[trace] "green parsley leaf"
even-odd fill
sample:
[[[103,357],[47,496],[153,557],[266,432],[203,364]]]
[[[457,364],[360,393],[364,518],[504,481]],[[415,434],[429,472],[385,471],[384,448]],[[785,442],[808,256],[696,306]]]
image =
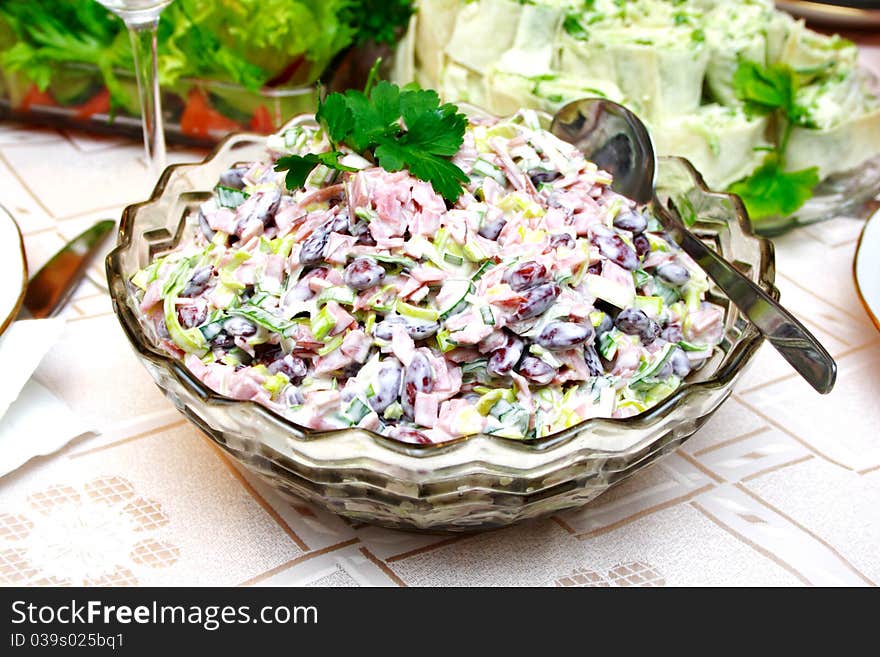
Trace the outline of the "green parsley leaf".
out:
[[[740,62],[733,79],[734,89],[736,96],[744,101],[750,110],[757,113],[764,114],[780,109],[788,116],[794,113],[794,100],[797,83],[793,70],[785,64],[776,64],[766,67],[750,61],[745,60]]]
[[[387,134],[396,134],[400,129],[396,124],[392,126],[391,122],[383,120],[383,116],[369,98],[359,91],[355,90],[350,90],[345,93],[345,100],[354,118],[353,126],[351,132],[344,142],[351,146],[356,152],[363,153],[376,144],[378,140]]]
[[[380,165],[388,171],[398,171],[406,167],[416,177],[422,180],[430,182],[435,190],[448,201],[453,202],[462,194],[462,183],[467,182],[468,178],[461,169],[448,160],[437,157],[406,144],[389,139],[383,141],[376,149],[375,153]]]
[[[322,164],[334,170],[352,172],[356,169],[343,165],[338,161],[343,154],[337,151],[314,154],[313,152],[305,155],[289,155],[278,159],[274,167],[274,171],[288,171],[285,178],[287,189],[302,189],[309,175],[318,165]]]
[[[812,191],[819,181],[818,167],[791,172],[784,171],[778,154],[774,152],[768,155],[763,164],[748,177],[731,185],[730,191],[740,196],[743,201],[750,216],[754,220],[775,216],[788,216],[800,208],[812,195]]]
[[[343,96],[339,94],[330,94],[319,106],[315,117],[325,128],[332,144],[338,144],[343,141],[352,129],[354,124],[354,118]]]
[[[396,123],[401,116],[401,111],[400,90],[398,86],[383,80],[375,84],[370,91],[370,101],[375,108],[377,114],[380,120],[384,125],[389,126]]]
[[[424,112],[413,118],[412,123],[408,125],[409,131],[401,138],[400,142],[413,149],[433,155],[451,157],[457,153],[461,145],[467,124],[467,120],[464,115],[457,113],[457,108],[449,103],[439,108]]]
[[[328,95],[319,107],[316,117],[328,136],[334,148],[344,145],[367,158],[372,158],[389,171],[408,169],[413,176],[430,183],[449,203],[457,200],[468,178],[461,169],[450,161],[462,145],[468,119],[452,104],[441,104],[437,92],[422,90],[409,85],[402,89],[388,81],[379,81],[369,89],[369,94],[354,90]],[[352,171],[338,164],[340,152],[334,151],[330,153],[286,156],[278,160],[276,171],[288,170],[287,186],[292,189],[301,188],[316,165],[321,164],[340,170]]]
[[[436,108],[440,106],[440,100],[438,94],[432,90],[426,90],[418,89],[405,89],[400,96],[400,112],[408,129],[421,114]]]

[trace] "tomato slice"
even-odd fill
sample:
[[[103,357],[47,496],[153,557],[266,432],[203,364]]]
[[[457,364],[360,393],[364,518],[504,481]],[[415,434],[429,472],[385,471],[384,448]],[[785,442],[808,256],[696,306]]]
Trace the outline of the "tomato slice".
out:
[[[259,105],[255,110],[251,118],[249,126],[251,130],[264,134],[268,134],[274,131],[275,126],[268,108],[264,105]]]
[[[204,92],[198,88],[194,88],[189,93],[185,108],[180,120],[181,133],[195,137],[211,137],[213,132],[228,132],[242,128],[239,124],[211,107]]]
[[[18,109],[24,111],[29,111],[32,106],[57,106],[57,103],[48,91],[40,91],[36,84],[32,84],[23,97]]]
[[[110,96],[110,92],[105,87],[89,100],[75,107],[75,115],[78,120],[87,120],[95,114],[104,113],[109,113],[111,107]]]

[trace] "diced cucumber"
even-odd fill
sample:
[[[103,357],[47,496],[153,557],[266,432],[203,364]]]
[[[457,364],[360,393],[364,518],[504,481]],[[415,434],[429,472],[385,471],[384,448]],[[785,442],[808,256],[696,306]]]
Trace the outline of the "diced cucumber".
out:
[[[477,263],[486,260],[488,256],[479,244],[474,240],[468,240],[463,247],[463,254],[469,261]]]
[[[399,314],[414,318],[432,321],[436,321],[440,316],[437,310],[422,307],[409,304],[398,299],[396,303],[396,309]]]
[[[473,163],[472,172],[482,176],[491,178],[496,181],[499,185],[504,186],[508,183],[502,170],[498,167],[485,160],[479,158]]]
[[[474,287],[470,280],[466,279],[448,279],[443,285],[437,298],[444,298],[445,302],[439,309],[439,319],[445,319],[455,313],[456,309],[464,302],[467,295],[473,291]]]
[[[215,337],[222,331],[224,319],[220,319],[220,320],[207,323],[199,327],[199,329],[206,341],[210,342]]]
[[[652,364],[645,364],[631,377],[630,386],[638,382],[643,379],[652,378],[661,370],[663,366],[670,357],[676,345],[672,344],[666,344],[663,347],[659,356],[657,356]]]
[[[709,345],[704,345],[694,344],[684,340],[678,341],[678,344],[684,351],[695,352],[702,352],[707,350],[710,348]]]
[[[320,356],[325,356],[329,354],[339,348],[342,344],[344,340],[344,336],[341,334],[332,338],[322,347],[316,352]]]
[[[355,216],[369,223],[378,219],[378,214],[375,210],[368,208],[363,207],[359,207],[355,209]]]
[[[480,311],[483,322],[487,325],[494,326],[495,324],[495,319],[492,311],[490,307],[486,305],[480,306]]]
[[[334,301],[342,305],[353,306],[357,297],[356,292],[347,286],[332,286],[323,289],[318,296],[317,301],[320,303],[325,303],[329,301]]]
[[[435,335],[435,339],[438,347],[441,352],[445,353],[459,346],[458,343],[450,338],[450,331],[442,327]]]
[[[418,263],[410,258],[403,256],[399,256],[384,254],[370,254],[370,258],[371,258],[381,263],[394,265],[398,265],[406,269],[411,269],[416,267]]]
[[[634,283],[637,289],[638,288],[643,286],[652,279],[651,275],[642,269],[638,269],[633,272]]]
[[[645,312],[651,318],[656,319],[661,315],[664,305],[663,298],[658,296],[636,296],[634,299],[634,307]]]
[[[245,191],[232,188],[221,185],[218,185],[215,189],[218,205],[225,208],[234,209],[244,203],[250,197]]]
[[[476,271],[471,277],[471,281],[476,281],[480,279],[485,272],[487,270],[493,265],[493,261],[487,260],[482,263]]]
[[[264,309],[258,306],[252,305],[248,305],[240,308],[230,309],[228,312],[229,315],[242,317],[259,326],[261,326],[274,332],[283,334],[294,327],[295,323],[289,320],[279,317]]]
[[[355,397],[350,403],[347,409],[343,413],[347,420],[351,421],[352,424],[356,424],[359,422],[371,412],[371,408],[357,397]]]
[[[583,278],[588,292],[593,296],[604,300],[619,308],[623,309],[632,305],[635,296],[632,289],[624,285],[598,275],[592,274],[588,274]]]
[[[509,408],[514,400],[515,401],[510,389],[491,389],[484,393],[476,403],[476,410],[483,416],[488,415],[499,402],[505,401]]]
[[[399,402],[395,401],[387,407],[383,415],[385,419],[392,420],[396,420],[402,417],[403,413],[403,409],[401,404]]]
[[[680,296],[678,290],[664,284],[656,278],[654,281],[653,289],[654,295],[662,298],[667,307],[670,306],[679,300]]]
[[[175,296],[169,296],[164,299],[164,315],[165,323],[171,338],[175,344],[188,353],[190,353],[200,356],[206,352],[208,347],[205,339],[200,330],[196,328],[184,329],[178,320]]]
[[[326,305],[311,319],[310,326],[311,332],[316,340],[323,340],[336,325],[336,320],[329,312]]]
[[[444,261],[454,265],[458,266],[462,265],[464,261],[463,257],[452,254],[447,252],[443,254]]]
[[[615,333],[616,329],[611,329],[613,330],[603,333],[600,337],[597,345],[597,349],[600,355],[607,360],[611,360],[615,357],[617,349],[617,344],[615,338]]]

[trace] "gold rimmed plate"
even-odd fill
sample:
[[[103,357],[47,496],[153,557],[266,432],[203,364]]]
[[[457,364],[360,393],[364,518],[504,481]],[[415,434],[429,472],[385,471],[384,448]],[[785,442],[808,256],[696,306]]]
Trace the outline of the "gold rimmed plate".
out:
[[[851,27],[860,28],[880,26],[880,6],[875,2],[868,2],[830,3],[805,0],[777,0],[775,6],[799,18],[803,18],[818,24],[836,27]]]
[[[0,282],[0,336],[4,333],[17,315],[22,305],[27,285],[28,275],[23,240],[19,228],[11,214],[0,204]]]
[[[867,221],[859,240],[854,261],[854,275],[857,293],[868,315],[876,327],[880,331],[880,210]]]

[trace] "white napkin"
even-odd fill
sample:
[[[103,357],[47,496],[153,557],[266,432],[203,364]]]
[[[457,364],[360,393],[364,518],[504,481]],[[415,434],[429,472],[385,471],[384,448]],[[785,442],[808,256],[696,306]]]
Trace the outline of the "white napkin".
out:
[[[29,379],[43,357],[61,336],[66,322],[62,319],[20,320],[12,324],[0,339],[0,361],[3,365],[0,377],[0,476],[7,474],[34,457],[51,453],[89,430],[71,411],[65,404],[39,383]]]

